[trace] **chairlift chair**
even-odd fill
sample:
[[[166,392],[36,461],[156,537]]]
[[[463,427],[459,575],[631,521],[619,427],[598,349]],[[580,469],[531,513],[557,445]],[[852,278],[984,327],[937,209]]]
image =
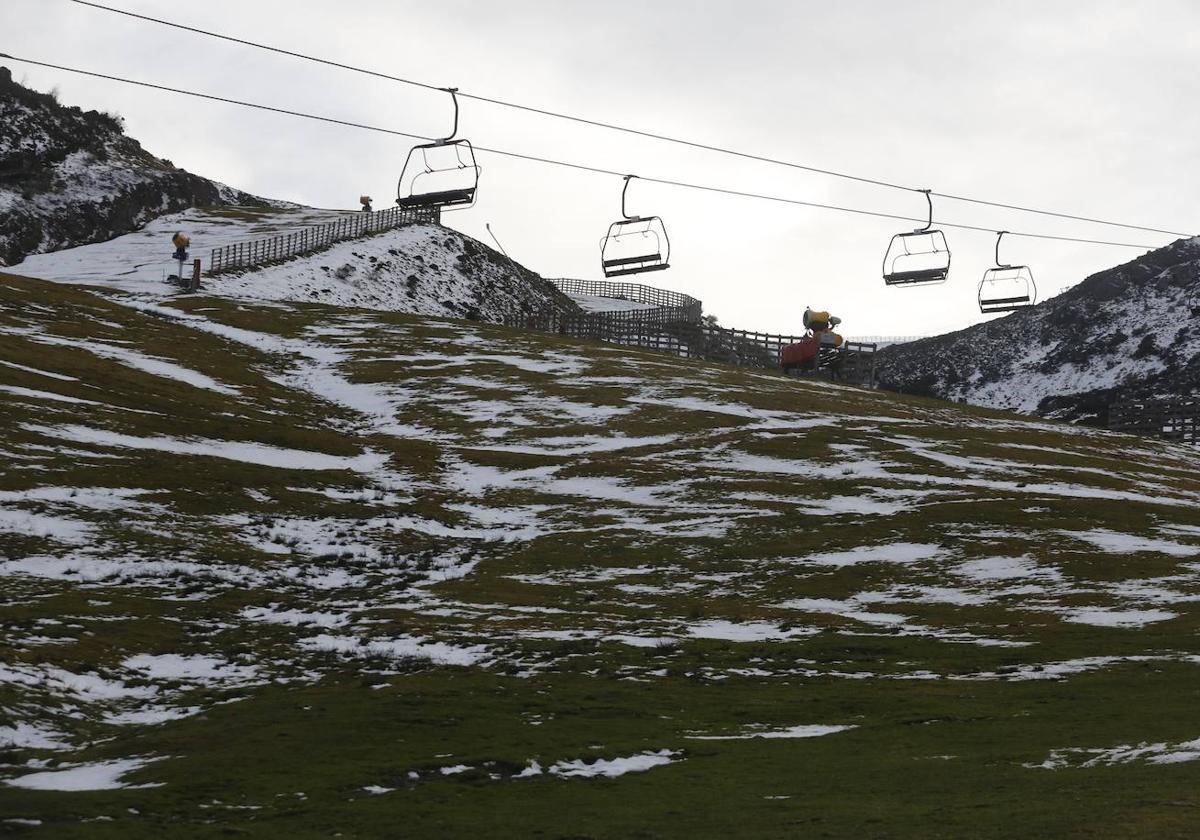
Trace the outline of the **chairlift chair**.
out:
[[[996,266],[985,271],[978,288],[978,300],[981,313],[986,314],[1015,311],[1035,306],[1037,299],[1037,288],[1030,267],[1002,264],[999,258],[999,248],[1001,240],[1006,231],[1000,231],[997,236],[995,255]]]
[[[458,130],[459,108],[455,88],[444,89],[451,95],[454,105],[454,123],[452,132],[447,138],[411,147],[398,183],[396,204],[401,207],[434,207],[442,209],[465,209],[474,205],[480,172],[471,142],[463,138],[455,139]]]
[[[926,225],[911,232],[896,234],[892,238],[883,261],[883,278],[887,286],[910,286],[940,284],[947,279],[950,267],[951,255],[944,233],[940,230],[933,228],[933,211],[930,190],[921,190],[926,196],[929,208],[929,218]]]
[[[626,175],[622,194],[622,219],[612,223],[601,243],[602,268],[606,277],[611,277],[669,269],[670,244],[664,224],[658,216],[642,217],[629,215],[626,211],[626,195],[630,181],[637,176]]]

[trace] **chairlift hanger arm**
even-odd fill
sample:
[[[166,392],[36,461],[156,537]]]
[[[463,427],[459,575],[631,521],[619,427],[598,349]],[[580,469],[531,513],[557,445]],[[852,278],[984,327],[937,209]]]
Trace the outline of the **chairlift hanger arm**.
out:
[[[922,232],[929,231],[933,225],[933,209],[931,196],[932,192],[930,189],[922,189],[921,192],[925,195],[928,205],[928,220],[924,227],[917,229],[917,232]]]
[[[444,92],[449,93],[452,99],[454,110],[453,128],[450,134],[438,142],[445,144],[449,143],[454,139],[458,132],[460,109],[457,94],[459,88],[444,88]]]
[[[627,214],[627,192],[631,180],[637,177],[636,175],[624,175],[624,183],[622,191],[621,208],[622,215],[624,219],[633,221],[640,220],[639,216]]]

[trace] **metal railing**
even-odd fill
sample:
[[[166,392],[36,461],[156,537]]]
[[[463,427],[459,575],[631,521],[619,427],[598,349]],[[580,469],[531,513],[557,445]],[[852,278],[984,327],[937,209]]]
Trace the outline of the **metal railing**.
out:
[[[880,346],[901,344],[908,343],[924,339],[929,336],[854,336],[847,339],[857,342],[874,344]]]
[[[551,280],[564,294],[599,297],[630,301],[660,307],[667,307],[683,309],[693,312],[697,321],[701,318],[701,301],[682,293],[630,282],[618,282],[603,280],[589,280],[565,278]]]
[[[440,208],[407,208],[395,207],[380,211],[348,213],[335,221],[272,237],[232,244],[212,249],[207,272],[209,276],[266,265],[326,249],[336,243],[357,238],[403,226],[420,223],[438,223],[440,219]]]

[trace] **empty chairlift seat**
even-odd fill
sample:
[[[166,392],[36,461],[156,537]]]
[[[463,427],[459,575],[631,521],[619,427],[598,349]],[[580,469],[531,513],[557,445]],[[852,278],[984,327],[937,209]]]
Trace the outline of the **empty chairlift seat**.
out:
[[[411,149],[400,178],[397,190],[397,205],[403,207],[437,207],[447,209],[459,209],[472,206],[475,201],[480,169],[476,163],[472,146],[466,139],[418,146]]]
[[[602,243],[602,267],[606,277],[610,277],[669,269],[669,241],[662,221],[657,217],[627,219],[612,223]]]
[[[948,277],[951,255],[944,235],[939,229],[900,234],[894,236],[885,257],[883,275],[886,285],[910,285],[943,283]]]
[[[398,183],[396,204],[400,207],[425,207],[445,209],[464,209],[474,205],[480,172],[471,143],[465,139],[455,139],[458,130],[459,112],[456,88],[444,89],[451,95],[454,106],[454,128],[448,137],[430,143],[414,146],[409,152]]]
[[[612,223],[601,243],[602,268],[606,278],[669,269],[670,243],[664,224],[658,216],[642,217],[629,215],[626,211],[626,198],[629,182],[637,176],[630,175],[625,178],[622,194],[622,219]]]
[[[929,220],[924,227],[910,232],[896,234],[892,238],[884,258],[882,273],[885,284],[889,286],[920,285],[942,283],[948,278],[951,256],[944,232],[932,228],[932,203],[929,190],[921,190],[926,196],[929,208]]]
[[[986,314],[1016,311],[1034,306],[1037,300],[1037,288],[1031,269],[1027,266],[1020,266],[1001,264],[999,258],[999,244],[1005,232],[999,232],[996,245],[996,261],[997,265],[985,271],[978,288],[978,301],[981,313]]]

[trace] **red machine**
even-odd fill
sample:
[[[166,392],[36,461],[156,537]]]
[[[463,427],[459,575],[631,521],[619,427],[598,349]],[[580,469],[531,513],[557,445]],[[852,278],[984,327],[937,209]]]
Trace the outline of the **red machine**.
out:
[[[800,341],[786,346],[781,350],[781,364],[785,370],[797,368],[812,360],[817,356],[819,349],[819,343],[815,336],[807,336]]]

